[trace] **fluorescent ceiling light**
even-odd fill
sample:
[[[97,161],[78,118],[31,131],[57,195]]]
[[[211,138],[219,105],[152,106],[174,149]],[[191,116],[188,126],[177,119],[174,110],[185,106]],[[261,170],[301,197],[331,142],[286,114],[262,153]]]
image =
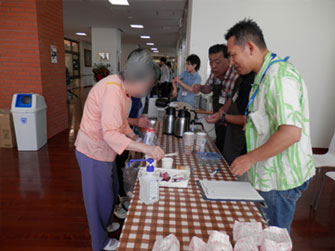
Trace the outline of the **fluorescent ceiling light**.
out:
[[[87,36],[87,34],[83,32],[78,32],[74,34],[77,34],[75,35],[82,36]]]
[[[159,50],[156,48],[151,48],[151,50],[155,51]]]
[[[139,36],[143,39],[150,39],[152,37],[145,35]]]
[[[146,43],[146,45],[151,46],[155,45],[153,44],[155,43]]]
[[[124,5],[129,6],[128,0],[109,0],[109,2],[113,5]]]
[[[159,53],[159,51],[152,51],[155,53]]]
[[[139,24],[130,24],[131,29],[132,28],[137,28],[142,29],[145,27],[143,25]]]

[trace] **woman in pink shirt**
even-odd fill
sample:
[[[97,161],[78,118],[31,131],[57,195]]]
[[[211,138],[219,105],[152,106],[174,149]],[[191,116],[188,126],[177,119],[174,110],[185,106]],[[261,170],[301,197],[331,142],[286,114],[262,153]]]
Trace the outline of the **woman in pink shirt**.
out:
[[[92,247],[94,251],[109,250],[116,250],[118,243],[117,239],[110,239],[108,236],[108,230],[112,230],[113,227],[110,221],[112,216],[114,207],[117,199],[119,187],[114,161],[117,154],[121,155],[124,150],[142,152],[155,159],[159,160],[164,157],[164,152],[160,147],[147,145],[138,142],[138,136],[131,130],[127,121],[131,96],[136,97],[141,97],[146,96],[153,86],[155,79],[155,66],[149,52],[141,49],[136,49],[129,56],[124,71],[117,75],[112,75],[105,78],[100,81],[93,87],[88,96],[85,105],[83,115],[75,144],[76,148],[76,155],[81,171],[83,195],[92,241]]]

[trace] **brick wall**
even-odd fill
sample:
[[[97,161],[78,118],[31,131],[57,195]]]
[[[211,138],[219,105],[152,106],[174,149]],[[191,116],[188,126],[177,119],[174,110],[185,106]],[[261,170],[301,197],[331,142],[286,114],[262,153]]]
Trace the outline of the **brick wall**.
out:
[[[10,108],[13,93],[38,93],[44,96],[47,104],[48,136],[50,138],[68,127],[66,95],[65,70],[63,31],[63,23],[62,0],[2,0],[0,3],[0,108]],[[58,64],[51,64],[51,58],[50,45],[55,45],[57,48]]]
[[[67,128],[68,123],[66,87],[65,65],[64,42],[63,19],[63,11],[62,0],[37,0],[37,18],[39,37],[40,61],[41,65],[43,94],[45,96],[48,107],[48,127],[49,131],[54,133],[48,135],[51,136]],[[57,47],[58,64],[51,63],[50,45],[53,45]]]

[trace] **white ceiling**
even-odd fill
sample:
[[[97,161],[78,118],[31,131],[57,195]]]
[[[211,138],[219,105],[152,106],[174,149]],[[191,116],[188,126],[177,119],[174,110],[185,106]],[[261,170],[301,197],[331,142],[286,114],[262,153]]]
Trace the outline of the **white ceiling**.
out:
[[[175,52],[178,34],[184,9],[187,0],[129,0],[129,6],[122,6],[112,5],[106,0],[63,0],[64,33],[73,36],[77,32],[85,32],[89,36],[77,38],[89,42],[91,41],[91,27],[119,28],[122,32],[122,43],[129,43],[138,44],[144,47],[147,42],[154,42],[160,53],[170,55]],[[144,29],[134,29],[130,28],[129,24],[140,24],[144,25]],[[151,35],[150,40],[140,38],[140,35]]]

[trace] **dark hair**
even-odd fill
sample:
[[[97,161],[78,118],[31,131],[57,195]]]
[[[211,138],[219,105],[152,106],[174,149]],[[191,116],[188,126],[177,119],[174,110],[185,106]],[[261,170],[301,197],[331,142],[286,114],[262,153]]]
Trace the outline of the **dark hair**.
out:
[[[195,69],[197,72],[200,68],[200,64],[201,64],[200,58],[197,55],[193,54],[192,54],[188,56],[186,60],[186,62],[188,62],[192,65],[196,64],[197,66],[196,65]]]
[[[166,64],[168,67],[172,67],[171,62],[167,62]]]
[[[166,63],[167,61],[168,60],[164,57],[161,57],[160,61]]]
[[[209,49],[209,54],[215,54],[221,52],[223,53],[224,58],[228,58],[229,56],[227,51],[227,47],[226,44],[216,44],[212,46]]]
[[[245,19],[241,21],[240,21],[233,26],[228,31],[225,35],[226,40],[234,36],[235,38],[235,44],[244,46],[247,41],[251,41],[255,43],[260,49],[266,49],[266,44],[264,39],[262,30],[260,28],[256,22],[251,19]]]

